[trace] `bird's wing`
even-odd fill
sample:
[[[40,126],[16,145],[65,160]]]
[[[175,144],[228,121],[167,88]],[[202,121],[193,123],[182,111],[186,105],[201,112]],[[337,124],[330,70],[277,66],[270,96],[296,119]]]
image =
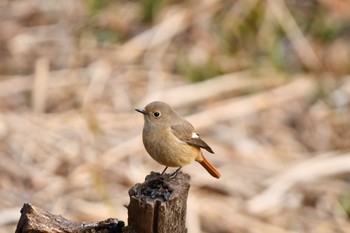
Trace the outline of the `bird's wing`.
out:
[[[197,133],[195,133],[194,128],[190,123],[186,121],[187,122],[183,122],[180,124],[172,125],[171,128],[172,131],[175,136],[182,141],[185,142],[190,145],[195,147],[199,147],[204,149],[211,153],[214,153],[207,143],[203,141]]]

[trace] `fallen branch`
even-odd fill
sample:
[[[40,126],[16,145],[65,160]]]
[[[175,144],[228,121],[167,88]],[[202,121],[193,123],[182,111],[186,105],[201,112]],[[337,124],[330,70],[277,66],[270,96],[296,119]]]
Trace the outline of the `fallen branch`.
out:
[[[63,217],[59,215],[52,214],[48,212],[37,207],[33,206],[29,204],[24,204],[21,210],[21,216],[19,221],[15,232],[18,233],[41,232],[41,233],[50,232],[61,233],[74,232],[78,233],[83,232],[97,232],[104,233],[113,232],[115,233],[122,232],[122,228],[124,227],[124,222],[117,219],[113,219],[111,218],[104,221],[91,223],[81,222],[75,222],[68,220]]]
[[[241,72],[237,72],[223,75],[201,82],[159,91],[147,97],[141,102],[137,104],[142,107],[155,100],[161,100],[167,103],[174,108],[176,108],[188,105],[192,105],[218,98],[228,95],[228,94],[232,96],[241,92],[245,92],[247,91],[271,88],[284,84],[287,80],[280,78],[276,78],[277,74],[267,77],[257,79],[252,73],[245,71]]]
[[[292,168],[275,178],[271,185],[264,191],[250,200],[247,205],[248,211],[257,214],[262,213],[266,214],[267,209],[277,211],[284,205],[282,204],[287,193],[291,188],[297,184],[313,181],[321,178],[335,175],[345,173],[350,171],[350,154],[346,154],[341,156],[320,156],[301,163]]]

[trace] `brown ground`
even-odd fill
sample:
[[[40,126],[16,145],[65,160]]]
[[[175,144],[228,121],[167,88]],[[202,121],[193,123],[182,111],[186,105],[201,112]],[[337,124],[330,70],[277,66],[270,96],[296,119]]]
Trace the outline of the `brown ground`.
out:
[[[189,120],[216,154],[204,154],[220,171],[223,177],[219,180],[213,179],[197,162],[187,166],[182,170],[192,176],[192,183],[188,203],[188,233],[208,232],[213,233],[239,232],[284,233],[298,232],[305,233],[350,232],[350,189],[349,182],[350,160],[350,59],[349,20],[350,2],[346,0],[292,1],[288,0],[262,1],[255,0],[223,1],[217,0],[195,1],[170,1],[52,0],[38,1],[2,0],[0,6],[0,232],[13,232],[18,219],[21,206],[27,202],[74,220],[97,221],[112,217],[127,221],[126,209],[123,205],[128,203],[128,189],[151,172],[164,169],[147,155],[140,139],[143,121],[142,116],[133,110],[157,99],[168,103]]]

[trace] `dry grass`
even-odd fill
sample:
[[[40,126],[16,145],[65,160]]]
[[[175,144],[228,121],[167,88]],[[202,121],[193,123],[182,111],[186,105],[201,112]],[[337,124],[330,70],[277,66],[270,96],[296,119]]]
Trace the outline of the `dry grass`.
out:
[[[4,1],[0,4],[0,201],[0,232],[13,232],[23,203],[29,202],[53,212],[75,220],[96,221],[112,217],[127,221],[127,213],[123,205],[128,203],[128,189],[134,184],[142,181],[149,172],[164,169],[147,155],[140,140],[143,118],[132,110],[156,99],[168,102],[190,121],[217,154],[207,156],[223,174],[220,180],[213,179],[196,162],[182,169],[193,177],[188,204],[188,228],[190,233],[205,232],[319,233],[328,232],[350,232],[350,198],[349,194],[350,148],[350,54],[348,29],[349,21],[348,11],[349,1],[227,1],[212,0],[202,1],[84,1]]]

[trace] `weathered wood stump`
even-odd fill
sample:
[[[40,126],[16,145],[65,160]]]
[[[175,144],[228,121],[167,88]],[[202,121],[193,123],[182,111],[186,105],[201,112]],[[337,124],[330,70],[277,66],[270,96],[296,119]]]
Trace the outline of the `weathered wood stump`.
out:
[[[24,204],[21,210],[21,216],[16,229],[15,233],[47,233],[51,232],[60,233],[65,233],[69,232],[76,233],[90,232],[99,233],[115,233],[122,232],[122,228],[124,227],[124,222],[119,220],[110,218],[104,221],[91,223],[81,222],[76,222],[70,221],[66,219],[59,215],[52,214],[48,212],[37,207],[33,206],[29,204]]]
[[[135,185],[129,190],[130,202],[128,206],[128,226],[124,228],[124,222],[111,218],[104,221],[91,223],[70,221],[61,216],[50,213],[32,205],[25,203],[21,210],[21,216],[17,226],[16,233],[47,233],[51,232],[60,233],[79,233],[83,232],[106,233],[112,232],[116,233],[120,232],[127,233],[186,233],[186,221],[187,198],[190,185],[190,176],[180,172],[175,178],[171,178],[168,174],[163,175],[153,172],[147,176],[144,183]]]
[[[129,190],[130,202],[128,206],[128,226],[125,232],[136,233],[183,233],[187,232],[186,227],[186,220],[187,198],[190,185],[190,176],[181,172],[174,178],[170,178],[168,174],[164,175],[152,172],[151,174],[147,176],[145,182],[141,184],[137,184]]]

